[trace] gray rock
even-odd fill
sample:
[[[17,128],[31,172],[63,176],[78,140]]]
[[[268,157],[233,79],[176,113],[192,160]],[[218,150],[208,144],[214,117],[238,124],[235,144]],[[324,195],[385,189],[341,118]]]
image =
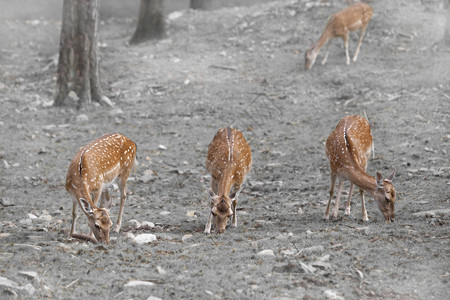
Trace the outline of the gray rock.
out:
[[[84,114],[81,114],[76,117],[76,122],[79,123],[87,122],[89,121],[89,117],[88,116]]]
[[[263,250],[257,253],[258,256],[275,256],[274,252],[272,251],[274,250],[268,249],[264,250]]]
[[[15,204],[15,203],[12,198],[6,197],[2,197],[0,200],[0,204],[6,207],[7,206],[14,206]]]
[[[134,238],[134,242],[139,245],[146,244],[147,244],[156,240],[156,235],[152,234],[139,234]]]

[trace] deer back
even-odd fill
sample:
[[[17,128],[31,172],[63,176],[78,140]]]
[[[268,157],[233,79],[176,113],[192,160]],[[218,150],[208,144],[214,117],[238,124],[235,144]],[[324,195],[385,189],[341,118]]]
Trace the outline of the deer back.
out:
[[[365,25],[369,22],[371,18],[373,13],[373,9],[369,5],[365,3],[356,3],[332,15],[329,20],[326,27],[326,31],[331,31],[333,36],[341,36],[345,34],[349,31],[353,31],[358,29]]]
[[[364,170],[371,152],[371,148],[373,140],[370,129],[370,125],[366,119],[360,116],[348,116],[342,119],[327,139],[326,144],[326,153],[330,162],[330,166],[333,172],[336,173],[342,172],[342,169],[358,167]]]
[[[119,176],[123,176],[128,177],[132,169],[136,154],[136,145],[128,138],[120,134],[104,134],[99,138],[91,142],[79,150],[71,162],[66,179],[66,188],[71,194],[75,194],[77,198],[84,197],[90,199],[90,192],[97,189],[101,188],[102,184],[111,182]]]
[[[229,193],[229,189],[233,185],[241,185],[245,177],[250,172],[252,161],[251,150],[249,145],[239,130],[227,127],[219,130],[209,146],[206,161],[206,169],[210,172],[213,179],[219,182],[219,193]],[[226,185],[222,188],[227,190],[221,190],[221,185]],[[228,184],[224,184],[225,181],[230,183]]]

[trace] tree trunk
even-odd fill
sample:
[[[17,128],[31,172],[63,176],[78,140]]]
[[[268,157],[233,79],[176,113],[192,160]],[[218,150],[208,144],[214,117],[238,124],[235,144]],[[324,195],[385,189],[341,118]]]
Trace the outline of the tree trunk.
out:
[[[446,24],[444,36],[444,44],[446,47],[450,47],[450,0],[447,0],[445,4],[444,3],[444,8],[446,8]]]
[[[141,0],[138,19],[137,27],[135,32],[133,36],[130,41],[130,44],[137,44],[151,39],[160,38],[164,37],[165,29],[165,24],[163,12],[163,0]]]
[[[55,106],[63,106],[69,91],[73,91],[79,96],[78,109],[83,108],[95,101],[99,102],[102,95],[99,77],[97,36],[99,0],[64,0],[63,9],[62,27],[60,41],[60,48],[57,75],[57,95],[55,101]]]
[[[190,0],[190,8],[193,9],[202,9],[207,10],[211,8],[211,0]]]

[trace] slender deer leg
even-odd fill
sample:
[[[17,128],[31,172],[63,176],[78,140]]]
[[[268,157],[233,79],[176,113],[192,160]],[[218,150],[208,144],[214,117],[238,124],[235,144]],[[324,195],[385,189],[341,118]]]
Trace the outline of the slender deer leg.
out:
[[[345,211],[345,215],[350,215],[351,209],[351,199],[353,191],[354,185],[355,184],[351,183],[348,197],[347,202],[347,203]]]
[[[357,47],[353,58],[353,62],[356,62],[357,59],[359,54],[361,43],[362,45],[362,42],[365,32],[367,26],[365,26],[360,29],[360,35]]]
[[[369,220],[368,217],[365,205],[365,202],[364,191],[365,190],[361,189],[359,190],[361,195],[362,201],[362,219],[363,221],[367,221]]]
[[[70,236],[72,236],[75,231],[76,225],[77,214],[76,210],[78,206],[77,199],[74,199],[73,203],[73,207],[72,216],[73,217],[72,224],[70,232]]]
[[[232,201],[232,209],[233,213],[232,220],[232,225],[233,227],[237,227],[237,222],[236,207],[238,203],[238,193],[237,193],[234,199],[236,200]],[[240,186],[235,188],[235,191],[240,191],[242,187],[243,186]]]
[[[348,32],[344,35],[343,36],[344,44],[346,55],[346,64],[348,65],[350,64],[350,60],[348,48]]]
[[[103,208],[110,202],[111,198],[109,191],[110,190],[106,187],[105,187],[102,192],[101,199],[99,207],[102,208]]]
[[[119,178],[119,189],[121,198],[120,201],[120,207],[118,216],[115,228],[114,227],[114,231],[118,233],[119,232],[121,227],[121,223],[124,205],[125,205],[127,194],[127,176],[123,176]]]
[[[99,207],[98,205],[100,197],[101,197],[103,188],[103,183],[102,185],[99,189],[91,191],[92,195],[93,202],[95,205],[95,206]]]
[[[339,207],[341,194],[344,182],[344,180],[340,178],[339,179],[337,195],[334,208],[332,215],[335,218],[339,217],[338,216]]]
[[[327,62],[328,54],[329,54],[329,50],[332,39],[329,39],[328,44],[327,42],[327,47],[325,55],[321,63],[323,65]]]
[[[325,213],[323,218],[327,220],[329,219],[330,208],[333,195],[334,195],[334,190],[336,178],[336,175],[332,173],[331,174],[331,181],[329,195],[329,199]]]
[[[206,222],[204,233],[206,234],[210,234],[212,220],[213,216],[211,212],[210,213],[207,223]]]

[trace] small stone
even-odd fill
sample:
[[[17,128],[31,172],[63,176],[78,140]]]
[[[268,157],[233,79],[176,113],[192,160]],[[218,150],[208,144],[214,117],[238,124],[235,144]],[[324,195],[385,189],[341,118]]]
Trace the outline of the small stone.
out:
[[[24,276],[30,279],[36,279],[38,275],[36,272],[30,271],[20,271],[19,274]]]
[[[272,251],[274,250],[268,249],[264,250],[263,250],[257,253],[258,256],[275,256],[274,252]]]
[[[8,237],[12,234],[8,233],[0,233],[0,238],[3,238]]]
[[[44,214],[40,216],[39,217],[40,220],[51,221],[53,219],[51,215],[47,214]]]
[[[182,242],[186,243],[187,240],[193,237],[193,235],[191,234],[185,234],[182,238]]]
[[[102,95],[100,100],[100,104],[105,105],[112,108],[113,106],[114,108],[114,103],[107,97],[104,95]]]
[[[131,240],[135,239],[135,235],[133,234],[134,233],[128,232],[125,237],[127,239],[133,239]]]
[[[127,222],[130,226],[132,226],[137,229],[141,227],[141,223],[135,219],[132,219]]]
[[[74,91],[70,91],[67,96],[69,100],[71,100],[73,102],[78,102],[79,98],[77,94]]]
[[[161,266],[157,266],[156,269],[157,273],[162,275],[167,273],[166,270],[164,270]]]
[[[14,206],[15,204],[13,200],[11,198],[7,197],[2,197],[0,200],[0,204],[6,207],[7,206]]]
[[[186,216],[191,217],[195,216],[195,211],[193,210],[189,211],[186,213]]]
[[[88,122],[89,121],[89,117],[88,116],[84,114],[81,114],[76,117],[76,121],[77,123],[81,123]]]
[[[171,214],[171,212],[169,211],[161,211],[159,214],[163,216],[166,216]]]
[[[147,244],[156,240],[156,235],[152,234],[139,234],[134,238],[134,242],[140,245],[145,244]]]
[[[115,109],[114,109],[110,111],[109,111],[108,115],[111,116],[116,116],[123,115],[124,113],[122,109],[121,108],[117,108]]]
[[[141,224],[141,229],[142,227],[145,228],[151,229],[155,227],[155,224],[152,222],[147,221],[143,221]]]
[[[155,284],[153,282],[137,280],[131,280],[133,281],[129,281],[126,285],[125,283],[124,287],[129,287],[146,286],[154,286]]]
[[[332,300],[345,300],[345,298],[337,294],[337,292],[332,290],[325,290],[324,292],[325,298]]]
[[[161,298],[153,296],[150,296],[146,299],[149,300],[163,300]]]
[[[160,150],[167,150],[167,147],[163,145],[159,145],[158,148]]]
[[[365,235],[369,235],[370,233],[370,227],[366,226],[363,227],[360,227],[355,229]]]

